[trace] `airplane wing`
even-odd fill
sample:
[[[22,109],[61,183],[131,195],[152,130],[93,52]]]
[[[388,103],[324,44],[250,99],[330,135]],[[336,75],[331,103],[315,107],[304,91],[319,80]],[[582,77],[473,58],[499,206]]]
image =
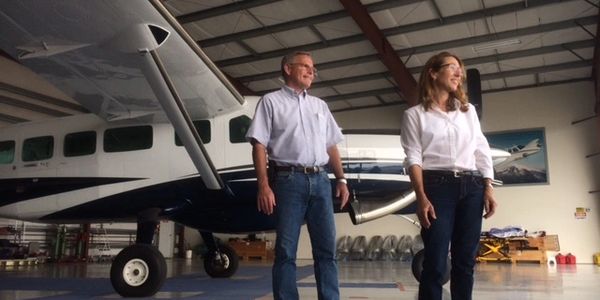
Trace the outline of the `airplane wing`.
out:
[[[191,118],[209,118],[238,109],[244,102],[242,97],[163,6],[159,0],[128,0],[46,1],[24,0],[22,1],[0,1],[0,48],[20,62],[48,80],[87,109],[108,121],[137,118],[142,118],[147,121],[172,123],[208,187],[215,189],[223,187],[214,169],[191,122]]]

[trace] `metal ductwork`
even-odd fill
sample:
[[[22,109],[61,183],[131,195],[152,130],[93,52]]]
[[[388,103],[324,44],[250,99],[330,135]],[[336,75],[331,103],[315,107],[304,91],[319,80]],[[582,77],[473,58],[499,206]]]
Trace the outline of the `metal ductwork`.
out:
[[[357,197],[350,202],[349,210],[349,214],[353,224],[357,225],[391,214],[413,203],[416,199],[416,195],[413,189],[409,189],[401,192],[385,197],[370,198],[368,197]]]

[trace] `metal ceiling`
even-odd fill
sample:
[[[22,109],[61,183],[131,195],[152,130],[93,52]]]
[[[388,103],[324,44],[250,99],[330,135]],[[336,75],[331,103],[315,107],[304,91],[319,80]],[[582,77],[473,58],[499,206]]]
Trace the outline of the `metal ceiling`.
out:
[[[411,85],[411,78],[398,79],[403,68],[416,79],[427,58],[440,51],[448,50],[462,57],[469,68],[476,68],[482,73],[482,92],[499,91],[518,88],[586,80],[591,80],[596,27],[598,22],[598,1],[568,1],[534,0],[524,1],[492,0],[402,0],[364,1],[352,0],[307,1],[301,0],[267,1],[250,0],[237,2],[245,8],[236,11],[229,0],[211,1],[169,0],[165,4],[217,65],[232,78],[258,95],[277,89],[282,84],[279,69],[279,59],[291,51],[304,50],[313,52],[320,77],[313,84],[312,93],[326,100],[334,111],[400,104],[404,104]],[[495,42],[512,41],[513,45],[493,47]],[[368,21],[361,15],[357,5],[367,12]],[[375,24],[378,28],[367,28],[360,22]],[[201,12],[213,12],[210,17],[200,17]],[[476,52],[474,46],[489,47]],[[214,14],[221,8],[222,15]]]
[[[290,52],[300,50],[312,52],[319,74],[310,92],[326,100],[333,112],[414,103],[416,80],[423,65],[432,54],[445,50],[452,52],[463,58],[468,68],[477,68],[481,74],[483,93],[596,79],[592,74],[594,63],[594,52],[598,50],[597,27],[599,17],[598,0],[361,0],[164,0],[164,4],[189,33],[243,94],[261,95],[282,86],[279,67],[281,57]],[[5,71],[0,76],[0,126],[34,119],[86,112],[62,93],[40,84],[25,84],[17,80],[15,75],[28,73],[0,51],[0,63]],[[8,76],[4,62],[12,65]]]

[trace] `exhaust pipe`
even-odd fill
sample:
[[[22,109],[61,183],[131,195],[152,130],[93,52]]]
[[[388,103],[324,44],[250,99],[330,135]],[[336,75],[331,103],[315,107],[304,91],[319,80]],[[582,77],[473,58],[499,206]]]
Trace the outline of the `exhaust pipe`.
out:
[[[360,201],[356,196],[351,202],[349,208],[349,213],[352,223],[356,225],[371,221],[393,213],[413,203],[416,199],[416,195],[413,189],[409,189],[404,192],[381,198],[377,198],[361,197]]]

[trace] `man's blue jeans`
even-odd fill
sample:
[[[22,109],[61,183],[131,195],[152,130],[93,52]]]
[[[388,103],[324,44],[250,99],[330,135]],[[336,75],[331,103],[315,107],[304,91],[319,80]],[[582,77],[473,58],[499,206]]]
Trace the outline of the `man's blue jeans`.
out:
[[[475,259],[478,248],[482,222],[483,206],[483,193],[484,189],[483,180],[480,176],[466,176],[458,178],[448,176],[424,175],[423,179],[425,192],[433,206],[437,217],[428,229],[422,228],[421,233],[425,248],[425,253],[419,289],[419,300],[442,300],[442,278],[446,271],[446,264],[449,246],[451,255],[452,266],[451,275],[451,295],[453,300],[472,300],[473,278]]]
[[[274,191],[276,199],[275,213],[277,222],[276,231],[277,235],[275,247],[275,260],[272,272],[273,280],[273,291],[275,299],[299,299],[296,281],[296,254],[301,226],[306,222],[311,241],[315,275],[318,293],[318,299],[339,299],[337,271],[337,263],[335,259],[335,225],[334,221],[331,183],[326,172],[322,172],[314,174],[306,174],[293,172],[278,172],[275,177],[274,184]]]

